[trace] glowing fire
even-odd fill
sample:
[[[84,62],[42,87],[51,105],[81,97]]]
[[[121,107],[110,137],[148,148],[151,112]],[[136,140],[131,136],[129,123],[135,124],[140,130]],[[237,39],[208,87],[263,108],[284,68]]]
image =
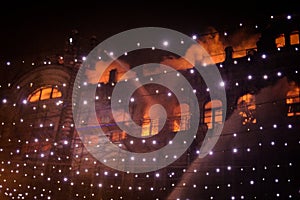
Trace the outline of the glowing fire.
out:
[[[241,29],[239,31],[228,36],[221,35],[214,27],[208,27],[207,32],[209,33],[198,37],[197,42],[201,45],[192,45],[185,53],[185,57],[165,57],[160,63],[172,67],[176,70],[183,70],[191,68],[199,64],[206,65],[223,62],[225,59],[225,48],[231,46],[233,50],[232,58],[236,58],[244,56],[247,54],[247,49],[256,49],[256,43],[261,35],[257,34],[250,34],[247,30]],[[126,78],[136,78],[136,73],[130,74],[131,77],[124,77],[125,73],[130,70],[130,64],[117,58],[112,61],[109,66],[105,69],[109,61],[103,61],[101,60],[97,62],[94,69],[87,69],[85,73],[90,83],[94,84],[99,82],[106,83],[110,82],[110,74],[111,70],[117,70],[114,79],[116,82]],[[150,106],[159,101],[157,99],[153,98],[145,88],[140,85],[136,85],[140,88],[136,91],[142,96],[148,96],[147,100],[144,100],[143,105],[143,109],[140,108],[138,116],[143,119],[141,123],[142,131],[141,135],[146,136],[158,134],[159,130],[159,115],[151,119],[148,114]],[[181,104],[181,112],[175,112],[170,114],[174,119],[169,120],[170,129],[174,132],[188,129],[189,123],[189,108],[185,107]],[[222,111],[217,108],[212,108],[210,104],[207,104],[205,122],[211,129],[213,125],[222,121]],[[156,68],[152,68],[143,70],[144,75],[150,75],[162,72]],[[186,117],[184,117],[182,113],[186,113]],[[184,121],[180,121],[181,117],[183,117]],[[138,80],[135,84],[139,84]],[[99,77],[100,73],[103,76]]]

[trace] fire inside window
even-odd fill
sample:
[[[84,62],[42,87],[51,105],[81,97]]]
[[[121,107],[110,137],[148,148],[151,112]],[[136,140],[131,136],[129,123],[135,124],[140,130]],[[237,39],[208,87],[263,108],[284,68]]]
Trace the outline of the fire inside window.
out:
[[[153,119],[147,118],[149,119],[143,119],[142,126],[142,131],[141,135],[144,136],[146,136],[155,135],[159,133],[158,126],[159,128],[159,121],[158,117],[157,119]]]
[[[287,116],[299,116],[300,114],[300,89],[299,87],[295,87],[287,93],[287,97],[286,102],[288,109]]]
[[[299,44],[299,31],[293,31],[290,35],[290,41],[291,45],[294,45]]]
[[[39,88],[29,95],[28,100],[30,102],[36,102],[42,100],[52,99],[61,97],[62,95],[61,91],[60,91],[56,88],[52,86],[44,86],[46,87],[41,87]]]
[[[223,115],[222,106],[222,102],[219,100],[213,100],[205,104],[204,121],[205,124],[207,125],[208,129],[213,129],[215,125],[223,123],[222,122],[223,118],[222,113]]]
[[[282,47],[286,46],[285,45],[285,35],[284,34],[280,34],[275,40],[276,46],[277,48]]]
[[[278,48],[283,47],[287,45],[295,45],[299,44],[299,31],[295,30],[297,31],[293,31],[288,35],[282,34],[278,35],[276,39],[275,38],[276,47]],[[290,40],[289,43],[290,44],[285,44],[289,41],[286,40]],[[290,38],[285,38],[288,37]]]
[[[238,99],[237,103],[237,107],[239,112],[239,114],[242,118],[243,121],[242,122],[243,125],[250,123],[256,123],[255,113],[256,107],[255,100],[255,96],[251,94],[246,94],[244,95]]]
[[[174,109],[174,116],[175,116],[172,123],[173,123],[173,127],[172,128],[174,132],[183,131],[188,130],[190,126],[190,109],[188,104],[184,103],[182,104],[181,104]]]
[[[114,142],[118,142],[122,140],[126,139],[126,133],[123,131],[116,131],[112,133],[111,136],[111,141]]]

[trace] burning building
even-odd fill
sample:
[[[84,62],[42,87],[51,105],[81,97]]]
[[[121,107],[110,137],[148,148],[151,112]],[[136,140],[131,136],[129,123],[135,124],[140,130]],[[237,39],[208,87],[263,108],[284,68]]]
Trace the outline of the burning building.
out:
[[[223,80],[219,85],[226,90],[227,102],[210,98],[209,89],[203,79],[191,64],[178,57],[160,52],[160,63],[174,67],[188,80],[192,87],[191,93],[196,95],[198,102],[197,108],[190,105],[187,98],[183,103],[178,101],[172,91],[165,87],[157,84],[148,84],[137,89],[129,100],[129,112],[119,109],[113,114],[111,110],[111,104],[114,87],[118,84],[128,84],[137,77],[125,76],[130,67],[129,62],[118,60],[110,65],[100,78],[94,75],[106,62],[105,58],[99,58],[94,67],[87,67],[84,74],[88,81],[79,81],[76,77],[85,60],[79,47],[76,43],[76,31],[69,39],[65,54],[46,61],[19,76],[14,82],[1,84],[1,143],[0,189],[1,199],[130,199],[163,199],[174,200],[181,199],[299,199],[300,195],[299,158],[300,142],[299,131],[300,103],[299,68],[300,64],[299,53],[299,20],[288,18],[276,17],[258,34],[254,36],[255,45],[241,51],[236,45],[228,46],[219,39],[219,34],[214,30],[199,39],[199,43],[203,45],[211,55],[213,62],[208,62],[193,46],[186,52],[187,56],[192,55],[196,66],[200,58],[204,60],[201,64],[205,67],[215,64],[220,72]],[[172,155],[175,161],[163,168],[143,173],[115,170],[105,165],[105,160],[100,161],[88,150],[88,146],[96,146],[99,139],[96,134],[79,136],[74,120],[81,124],[81,128],[94,126],[102,129],[105,134],[105,140],[124,150],[137,153],[153,152],[171,143],[178,132],[187,132],[191,127],[191,113],[198,108],[200,113],[196,136],[194,141],[182,155]],[[203,159],[199,157],[201,145],[207,133],[222,123],[225,121],[219,140]],[[129,118],[139,127],[138,132],[144,139],[133,137],[119,127],[119,123],[128,125]],[[141,72],[147,79],[163,77],[159,71],[146,69]],[[73,109],[77,104],[88,105],[92,102],[94,106],[81,109],[74,113]],[[86,93],[91,86],[95,88],[94,98],[87,98]],[[89,113],[95,110],[97,120],[90,119],[85,113]],[[136,60],[140,55],[136,51],[135,65],[143,64]],[[166,109],[163,113],[160,109],[158,104]],[[249,40],[245,39],[241,44],[248,44]],[[114,157],[117,152],[111,152],[110,157]],[[152,49],[145,51],[151,56]],[[228,110],[222,109],[225,102]],[[174,80],[175,86],[182,90],[186,89],[176,85]],[[119,160],[118,166],[126,161]],[[79,97],[74,103],[74,95]],[[154,58],[142,58],[148,61]],[[102,150],[100,145],[97,152]],[[163,116],[165,121],[160,121]],[[156,156],[151,161],[155,162]]]

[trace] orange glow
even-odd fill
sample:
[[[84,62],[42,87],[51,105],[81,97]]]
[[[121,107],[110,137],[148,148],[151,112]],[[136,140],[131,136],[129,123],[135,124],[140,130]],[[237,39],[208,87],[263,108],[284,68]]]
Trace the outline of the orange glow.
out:
[[[239,111],[239,115],[243,118],[243,125],[247,124],[248,123],[256,123],[256,119],[254,115],[255,109],[256,111],[255,96],[251,94],[246,94],[244,95],[238,99],[237,103],[237,107]]]
[[[218,124],[222,123],[223,118],[222,113],[222,102],[219,100],[213,100],[205,104],[204,122],[208,127],[208,129],[212,129],[216,124]]]
[[[108,83],[109,81],[110,71],[116,69],[117,71],[116,77],[116,81],[119,81],[124,74],[129,70],[129,65],[123,61],[118,60],[114,60],[112,63],[103,61],[98,61],[95,66],[95,69],[86,69],[85,74],[87,77],[90,83],[94,84],[100,82],[104,83]],[[102,74],[101,78],[100,75],[100,74]],[[107,66],[108,64],[108,67],[105,67]]]
[[[52,94],[52,98],[58,98],[62,96],[62,94],[58,89],[54,88],[53,87]]]
[[[256,44],[261,34],[251,34],[246,30],[241,29],[240,31],[232,34],[232,35],[225,38],[213,27],[209,27],[207,31],[209,33],[199,37],[197,41],[200,45],[193,45],[185,52],[184,58],[180,58],[168,57],[161,62],[161,63],[172,67],[177,70],[189,69],[198,64],[208,65],[223,62],[225,59],[225,51],[224,51],[227,46],[232,46],[233,50],[232,58],[237,58],[242,57],[247,55],[247,50],[252,49],[256,49]]]
[[[51,97],[52,88],[45,88],[41,90],[41,95],[40,100],[50,99]]]
[[[295,87],[287,93],[287,96],[286,103],[288,106],[288,111],[287,116],[299,116],[300,114],[300,89],[299,87]]]
[[[190,110],[189,105],[184,103],[185,104],[180,104],[180,106],[177,106],[174,110],[174,114],[175,118],[172,123],[173,125],[173,131],[175,132],[187,130],[189,129],[190,115]]]
[[[159,126],[158,127],[159,120],[157,119],[151,119],[153,120],[148,119],[144,119],[144,120],[142,124],[142,131],[141,136],[146,136],[155,135],[159,133],[159,128],[158,130]]]
[[[30,102],[34,102],[39,101],[40,96],[41,92],[41,91],[39,88],[38,91],[35,92],[30,95],[29,100]]]
[[[299,31],[293,31],[290,36],[290,39],[291,45],[299,44]]]
[[[173,131],[176,132],[180,131],[181,129],[180,123],[180,119],[178,120],[174,120],[173,123]]]
[[[111,141],[113,142],[117,142],[125,139],[126,138],[126,134],[123,130],[122,132],[113,132],[111,135]]]
[[[225,59],[225,47],[229,46],[233,46],[233,58],[237,58],[239,57],[246,56],[248,49],[256,49],[256,44],[261,34],[252,34],[246,30],[240,29],[239,32],[234,33],[230,36],[225,37],[218,32],[214,27],[207,27],[207,33],[199,37],[197,41],[200,45],[193,45],[188,48],[183,57],[175,58],[177,57],[165,57],[161,63],[162,64],[169,66],[177,70],[182,70],[189,69],[199,64],[204,65],[209,65],[223,62]],[[123,77],[124,74],[130,69],[130,65],[124,61],[117,59],[112,58],[112,61],[103,61],[101,60],[97,62],[94,69],[86,69],[85,73],[90,83],[95,84],[99,82],[105,83],[109,83],[109,74],[112,69],[117,71],[116,77],[116,82],[120,81],[121,79],[134,78],[135,74],[129,74],[133,77]],[[148,75],[156,72],[150,69],[150,71],[143,72]],[[100,73],[102,75],[100,78]]]
[[[42,87],[36,90],[31,94],[29,95],[28,100],[30,102],[35,102],[41,100],[45,100],[54,98],[58,98],[62,96],[62,93],[56,88],[51,87],[53,86],[45,86],[47,87]]]
[[[193,67],[193,64],[189,63],[186,59],[182,58],[175,58],[173,57],[169,58],[171,57],[168,58],[163,60],[161,63],[167,66],[169,66],[175,69],[176,70],[181,70],[188,69]]]
[[[144,120],[142,124],[142,131],[141,136],[149,136],[150,134],[150,120]]]
[[[285,38],[284,34],[282,34],[278,36],[275,40],[276,46],[277,48],[282,47],[286,46],[285,45]]]

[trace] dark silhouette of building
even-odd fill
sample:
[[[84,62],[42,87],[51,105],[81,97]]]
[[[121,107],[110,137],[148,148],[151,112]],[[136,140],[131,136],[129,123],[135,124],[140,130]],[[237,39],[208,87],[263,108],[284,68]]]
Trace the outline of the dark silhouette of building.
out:
[[[177,131],[189,131],[191,107],[187,104],[179,104],[174,96],[165,87],[157,85],[148,85],[134,93],[129,108],[131,117],[136,124],[142,127],[141,135],[152,136],[143,140],[132,137],[118,127],[116,121],[126,122],[127,118],[123,116],[116,120],[112,115],[110,104],[112,92],[118,80],[118,70],[112,68],[108,73],[107,82],[80,82],[81,90],[74,90],[73,85],[78,71],[85,59],[77,39],[78,32],[74,31],[68,40],[64,55],[52,58],[18,77],[15,81],[1,88],[0,145],[0,191],[1,199],[120,199],[141,199],[145,200],[164,199],[172,200],[226,199],[299,199],[300,195],[299,159],[300,145],[300,99],[299,72],[300,68],[299,21],[282,15],[270,22],[262,32],[255,49],[247,50],[246,55],[238,58],[233,57],[234,49],[228,46],[224,51],[224,62],[216,63],[224,81],[221,87],[225,87],[227,98],[227,110],[225,114],[222,109],[222,101],[210,98],[208,89],[203,79],[191,68],[180,70],[181,74],[190,82],[199,101],[200,119],[197,136],[191,146],[175,162],[164,168],[149,173],[130,173],[114,170],[99,162],[85,147],[98,138],[87,136],[83,138],[77,133],[74,123],[74,115],[91,112],[90,108],[73,113],[72,106],[76,103],[88,104],[94,100],[98,123],[92,122],[104,130],[111,142],[126,150],[141,153],[157,150],[168,144]],[[205,158],[198,158],[199,149],[208,130],[218,126],[224,119],[225,125],[217,144]],[[168,117],[162,131],[158,131],[159,121],[151,121],[144,106],[148,102],[152,105],[158,102],[165,107]],[[85,88],[97,86],[95,99],[85,99]],[[91,125],[89,119],[81,118],[81,124]],[[94,48],[96,40],[93,36],[91,43]],[[78,95],[77,102],[71,101],[74,96]],[[178,123],[180,116],[184,122]],[[147,90],[147,96],[142,91]]]

